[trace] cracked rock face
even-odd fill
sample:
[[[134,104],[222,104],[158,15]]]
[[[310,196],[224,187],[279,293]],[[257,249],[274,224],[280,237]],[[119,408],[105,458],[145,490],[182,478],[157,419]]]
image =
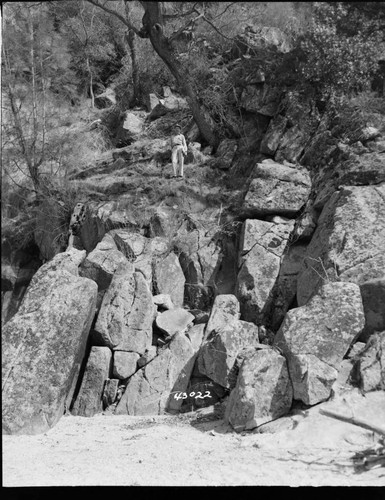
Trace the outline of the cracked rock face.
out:
[[[223,257],[221,245],[216,236],[219,227],[214,223],[209,224],[205,221],[185,221],[178,231],[178,238],[176,245],[180,253],[180,261],[183,272],[186,278],[185,297],[186,302],[193,308],[205,310],[212,304],[212,289],[215,285],[218,272],[220,268]]]
[[[128,263],[125,257],[118,249],[111,235],[107,234],[91,253],[88,254],[80,269],[81,276],[91,279],[97,283],[99,291],[106,290],[110,284],[115,271],[122,264]]]
[[[234,429],[238,432],[249,430],[285,415],[290,410],[293,393],[285,358],[273,349],[263,349],[250,352],[246,355],[240,368],[236,386],[231,393],[225,412],[225,421],[231,424]]]
[[[351,282],[361,285],[369,280],[384,277],[385,261],[384,245],[385,237],[385,184],[377,186],[359,186],[345,187],[334,193],[325,206],[318,221],[318,226],[308,247],[301,272],[298,278],[297,296],[299,305],[306,304],[309,299],[316,291],[325,279]],[[370,301],[365,303],[366,312],[370,307]]]
[[[156,309],[153,303],[152,296],[146,281],[141,272],[133,272],[132,264],[128,263],[128,265],[117,270],[114,276],[110,286],[104,296],[95,326],[101,340],[104,344],[114,350],[135,352],[141,355],[152,345],[152,325]]]
[[[165,256],[168,251],[167,241],[163,238],[157,237],[151,239],[145,237],[141,234],[122,229],[123,230],[114,230],[109,233],[113,238],[118,248],[129,261],[133,263],[135,270],[141,272],[145,278],[151,290],[152,287],[153,273],[153,262],[156,257]]]
[[[361,332],[364,325],[364,315],[360,291],[358,286],[352,283],[337,282],[324,284],[317,294],[304,306],[293,309],[288,312],[280,328],[275,337],[274,345],[281,349],[287,360],[294,391],[294,399],[302,401],[306,404],[312,405],[325,400],[330,396],[331,388],[338,375],[338,369],[343,358],[350,346]]]
[[[105,382],[109,378],[109,374],[112,355],[111,350],[107,347],[101,347],[93,346],[90,353],[80,389],[71,413],[74,415],[90,417],[102,411],[103,409],[102,398]]]
[[[115,414],[142,415],[148,415],[161,414],[168,410],[178,411],[184,399],[174,399],[175,394],[186,390],[194,364],[196,353],[189,340],[185,334],[180,333],[175,335],[169,345],[162,352],[143,368],[130,378],[126,389],[116,409]]]
[[[245,320],[261,324],[271,303],[273,290],[280,271],[281,259],[286,247],[295,222],[291,221],[283,223],[274,223],[258,220],[246,220],[242,231],[240,248],[239,269],[236,288],[236,293],[241,305],[242,316]]]
[[[85,351],[87,338],[95,312],[97,293],[97,284],[86,278],[79,277],[77,267],[85,257],[85,251],[73,250],[58,255],[51,261],[40,268],[31,281],[21,306],[13,318],[5,324],[2,332],[3,422],[3,432],[13,434],[34,434],[47,431],[54,426],[63,414],[65,405],[69,407]]]
[[[265,160],[255,166],[251,175],[252,180],[240,210],[249,217],[258,217],[273,214],[285,215],[290,217],[296,214],[307,201],[310,194],[311,186],[310,176],[306,170],[293,167],[277,163],[271,160]]]
[[[224,325],[211,333],[207,340],[200,349],[197,359],[197,366],[200,374],[205,375],[213,381],[226,388],[230,386],[229,377],[230,372],[240,351],[259,342],[258,333],[258,328],[255,324],[240,320],[237,320],[232,323]]]

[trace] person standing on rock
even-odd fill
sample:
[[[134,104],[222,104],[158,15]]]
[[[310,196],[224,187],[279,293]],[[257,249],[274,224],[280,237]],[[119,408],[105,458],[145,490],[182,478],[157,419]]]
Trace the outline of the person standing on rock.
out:
[[[184,157],[187,153],[187,148],[186,141],[184,136],[181,132],[181,128],[178,124],[174,128],[172,137],[171,138],[172,162],[174,178],[178,177],[183,179]],[[177,175],[177,167],[179,164],[179,175]]]

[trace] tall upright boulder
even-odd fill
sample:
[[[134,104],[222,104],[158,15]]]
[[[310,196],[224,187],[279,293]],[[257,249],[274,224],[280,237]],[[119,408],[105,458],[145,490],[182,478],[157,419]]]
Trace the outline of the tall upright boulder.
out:
[[[240,368],[236,385],[231,394],[226,408],[225,419],[236,431],[250,430],[284,415],[289,412],[292,402],[293,392],[285,358],[275,350],[271,349],[250,349],[245,356]]]
[[[318,226],[307,249],[297,284],[297,297],[299,306],[305,304],[322,284],[324,280],[337,280],[355,283],[359,285],[364,299],[364,308],[367,321],[366,332],[366,337],[375,330],[380,331],[385,329],[383,300],[384,292],[383,284],[385,265],[385,255],[383,250],[385,238],[385,184],[371,186],[356,186],[344,187],[334,193],[325,205],[318,221]]]
[[[22,303],[16,315],[4,326],[3,333],[2,373],[3,381],[2,397],[3,407],[3,432],[10,434],[33,434],[45,432],[55,425],[70,405],[80,368],[85,352],[88,335],[94,317],[97,295],[97,286],[94,281],[79,276],[77,269],[86,256],[86,251],[72,250],[57,255],[49,262],[41,267],[33,277]]]
[[[105,295],[95,325],[95,329],[104,345],[109,347],[113,350],[135,352],[141,355],[152,345],[152,325],[156,310],[147,282],[141,273],[134,271],[132,263],[128,263],[116,271],[110,286]]]
[[[274,288],[279,275],[282,256],[288,244],[289,238],[294,226],[294,221],[288,221],[275,223],[255,219],[245,221],[241,236],[239,266],[236,289],[236,293],[241,305],[242,316],[245,320],[262,324],[265,320],[271,306]]]

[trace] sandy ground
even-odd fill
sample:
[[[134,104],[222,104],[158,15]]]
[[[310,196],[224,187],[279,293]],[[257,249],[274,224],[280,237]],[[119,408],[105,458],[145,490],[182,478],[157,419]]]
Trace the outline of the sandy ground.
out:
[[[213,420],[213,414],[204,413],[191,415],[144,417],[98,415],[91,418],[64,416],[54,428],[44,434],[32,436],[3,436],[3,486],[171,486],[241,486],[245,485],[324,486],[385,486],[385,467],[357,473],[352,464],[351,457],[356,452],[372,446],[378,441],[378,435],[369,430],[322,415],[317,406],[305,411],[300,411],[293,417],[286,417],[274,423],[276,432],[235,434],[222,420]]]

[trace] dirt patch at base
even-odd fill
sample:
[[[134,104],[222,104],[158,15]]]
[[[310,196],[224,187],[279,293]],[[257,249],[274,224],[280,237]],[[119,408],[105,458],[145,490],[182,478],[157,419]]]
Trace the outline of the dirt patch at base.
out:
[[[92,418],[64,416],[55,427],[44,434],[32,436],[3,436],[3,486],[91,486],[129,485],[146,486],[219,486],[268,485],[303,486],[385,486],[385,471],[383,467],[359,473],[355,471],[351,458],[356,452],[373,445],[378,437],[372,431],[322,415],[315,406],[308,411],[298,413],[291,423],[282,419],[282,424],[275,425],[275,432],[235,434],[222,420],[213,420],[213,416],[192,417],[188,415],[143,417],[98,415]]]

